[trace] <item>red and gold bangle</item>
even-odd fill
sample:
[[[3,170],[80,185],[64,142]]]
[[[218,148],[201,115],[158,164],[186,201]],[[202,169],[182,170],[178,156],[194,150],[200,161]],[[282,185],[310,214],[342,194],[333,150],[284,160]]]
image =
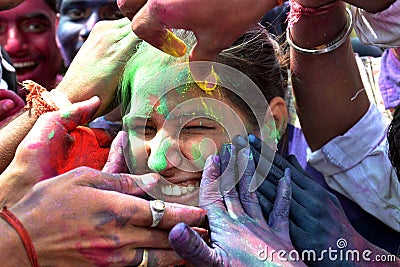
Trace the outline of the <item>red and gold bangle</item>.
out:
[[[2,211],[0,213],[0,217],[1,217],[11,225],[17,232],[21,239],[26,250],[32,267],[39,267],[36,253],[34,247],[33,243],[29,235],[29,234],[17,217],[8,210],[7,207],[3,207]]]

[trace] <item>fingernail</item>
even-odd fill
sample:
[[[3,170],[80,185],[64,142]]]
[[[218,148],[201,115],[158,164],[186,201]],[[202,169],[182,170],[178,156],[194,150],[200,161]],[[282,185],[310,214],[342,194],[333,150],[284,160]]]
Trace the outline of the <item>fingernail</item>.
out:
[[[186,53],[187,47],[186,49],[186,44],[173,33],[169,30],[167,30],[162,38],[163,39],[163,43],[161,44],[160,49],[164,52],[172,56],[176,57],[180,57],[185,55]]]
[[[213,158],[213,162],[217,164],[221,163],[220,162],[220,157],[218,155],[214,155]]]
[[[240,146],[245,147],[249,144],[248,143],[243,137],[239,135],[237,138],[237,141]]]
[[[4,109],[6,110],[10,110],[15,107],[15,105],[14,101],[10,100],[6,100],[3,105]]]
[[[153,174],[148,174],[150,175],[146,175],[146,176],[141,178],[143,184],[146,185],[150,185],[154,184],[158,182],[158,178],[157,176]]]
[[[290,168],[286,168],[284,172],[284,177],[286,181],[286,182],[290,183],[291,177],[291,172]]]
[[[249,134],[248,137],[248,139],[250,143],[254,143],[256,140],[256,136],[253,134]]]

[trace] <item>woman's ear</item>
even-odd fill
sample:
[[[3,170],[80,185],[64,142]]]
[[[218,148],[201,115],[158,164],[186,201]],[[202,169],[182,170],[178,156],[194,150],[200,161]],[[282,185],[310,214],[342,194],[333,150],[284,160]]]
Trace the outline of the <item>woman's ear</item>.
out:
[[[286,104],[285,100],[281,97],[275,97],[269,102],[269,106],[273,116],[275,123],[276,130],[280,133],[280,136],[282,136],[286,129],[286,128],[288,121],[288,113]]]

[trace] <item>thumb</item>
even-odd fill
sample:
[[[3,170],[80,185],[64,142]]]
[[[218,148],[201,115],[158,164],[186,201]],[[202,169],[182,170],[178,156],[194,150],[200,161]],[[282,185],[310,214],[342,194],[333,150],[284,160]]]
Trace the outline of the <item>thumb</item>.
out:
[[[112,142],[111,147],[107,161],[103,169],[104,172],[113,173],[123,173],[127,172],[127,168],[123,152],[123,150],[126,146],[128,141],[127,133],[124,131],[120,131]]]
[[[158,14],[151,13],[149,5],[145,5],[135,16],[132,21],[132,29],[138,37],[144,40],[160,50],[172,56],[178,57],[186,55],[186,47],[185,43],[169,30],[165,28],[167,27],[159,20]]]
[[[191,229],[187,224],[183,223],[179,223],[173,227],[169,234],[169,241],[172,248],[176,251],[179,256],[196,266],[217,266],[214,264],[224,261],[219,261],[218,257],[214,250],[208,247],[204,240],[200,236],[200,235]]]
[[[77,126],[85,124],[92,120],[93,117],[100,105],[100,101],[99,97],[95,96],[85,101],[75,103],[71,105],[66,108],[56,111],[52,113],[47,113],[46,120],[52,120],[52,122],[59,123],[64,126],[67,131],[70,131],[76,128]],[[39,118],[46,117],[42,116]]]
[[[136,196],[141,196],[148,192],[153,190],[157,185],[160,176],[154,173],[141,175],[122,174],[111,174],[84,167],[82,167],[71,171],[69,174],[80,178],[75,180],[79,185],[92,187],[100,190],[113,191],[125,194]]]
[[[147,0],[138,0],[134,1],[126,0],[117,0],[117,4],[122,13],[128,18],[131,20],[141,7],[146,4]]]

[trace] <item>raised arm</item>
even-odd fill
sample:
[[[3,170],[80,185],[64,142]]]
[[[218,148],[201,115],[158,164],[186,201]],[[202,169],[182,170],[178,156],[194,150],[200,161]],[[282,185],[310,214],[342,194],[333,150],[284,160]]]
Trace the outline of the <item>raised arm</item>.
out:
[[[291,48],[291,67],[293,87],[298,107],[297,110],[307,142],[312,150],[316,150],[338,135],[342,135],[354,125],[368,110],[369,104],[367,96],[363,90],[363,86],[348,38],[343,45],[327,53],[318,55],[300,52],[295,49]],[[349,19],[344,4],[340,3],[338,7],[333,8],[321,15],[303,16],[290,28],[290,38],[294,44],[301,48],[318,50],[318,47],[339,42],[338,38],[347,31]],[[321,3],[317,1],[298,0],[297,3],[305,7],[320,7]]]

